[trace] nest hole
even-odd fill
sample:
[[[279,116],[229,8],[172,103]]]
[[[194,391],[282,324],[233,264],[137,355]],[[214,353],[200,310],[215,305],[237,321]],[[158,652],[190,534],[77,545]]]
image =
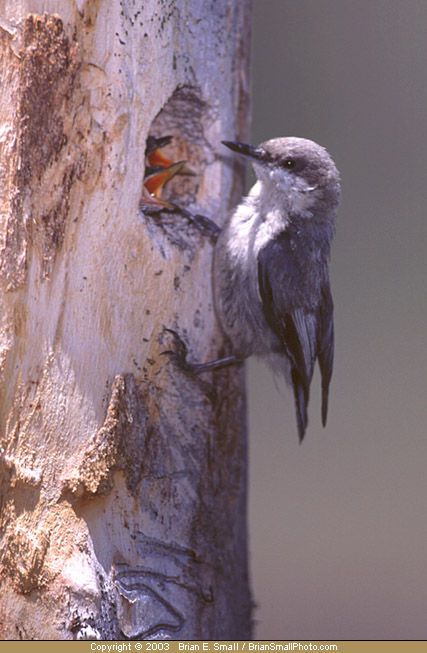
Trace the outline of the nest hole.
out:
[[[167,157],[174,162],[186,160],[188,168],[192,170],[194,176],[178,174],[169,181],[163,190],[162,198],[180,205],[190,206],[197,204],[197,197],[200,189],[203,171],[208,161],[212,159],[212,151],[204,135],[203,124],[208,105],[200,97],[200,93],[193,87],[183,86],[176,90],[152,122],[149,135],[158,138],[170,135],[173,140],[162,150]]]
[[[172,140],[160,150],[171,162],[187,161],[186,166],[193,174],[177,174],[168,181],[161,192],[161,199],[190,211],[200,212],[199,197],[202,187],[203,174],[207,164],[214,160],[214,153],[204,134],[204,124],[208,118],[208,105],[200,98],[200,91],[195,87],[184,86],[177,88],[154,119],[149,130],[149,137],[160,138],[170,136]],[[146,211],[142,208],[148,226],[161,229],[169,241],[183,249],[192,249],[196,232],[186,219],[179,216],[179,211],[171,215],[171,211]]]

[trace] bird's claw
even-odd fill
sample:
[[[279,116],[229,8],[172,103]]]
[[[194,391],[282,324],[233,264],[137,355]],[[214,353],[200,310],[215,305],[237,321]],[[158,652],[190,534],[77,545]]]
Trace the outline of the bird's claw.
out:
[[[164,331],[171,334],[173,338],[175,348],[163,351],[160,355],[168,355],[171,359],[182,371],[191,372],[193,365],[187,362],[188,349],[186,345],[177,332],[172,329],[164,328]]]

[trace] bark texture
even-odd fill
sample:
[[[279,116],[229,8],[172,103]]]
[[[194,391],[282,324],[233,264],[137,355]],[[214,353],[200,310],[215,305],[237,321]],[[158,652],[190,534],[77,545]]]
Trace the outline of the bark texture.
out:
[[[147,216],[138,208],[143,184],[146,136],[174,136],[167,152],[174,161],[186,159],[198,175],[170,181],[168,195],[189,209],[212,217],[219,225],[241,191],[240,174],[219,157],[220,139],[247,138],[250,0],[67,0],[47,5],[41,0],[5,1],[0,12],[0,510],[0,638],[175,638],[247,638],[251,630],[246,548],[246,453],[242,370],[230,369],[193,378],[160,354],[172,344],[167,328],[174,328],[187,344],[193,360],[211,360],[225,351],[214,313],[211,286],[212,245],[179,215]]]

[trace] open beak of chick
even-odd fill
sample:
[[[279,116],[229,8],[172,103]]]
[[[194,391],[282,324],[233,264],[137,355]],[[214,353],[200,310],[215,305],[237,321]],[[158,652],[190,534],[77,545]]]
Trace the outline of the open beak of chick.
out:
[[[157,138],[150,135],[147,140],[146,153],[146,164],[143,191],[140,203],[142,207],[146,206],[151,209],[174,209],[173,205],[161,199],[161,193],[164,186],[171,178],[178,174],[185,175],[192,175],[196,174],[186,166],[186,161],[180,161],[175,163],[163,154],[162,149],[172,141],[172,136],[168,136]]]

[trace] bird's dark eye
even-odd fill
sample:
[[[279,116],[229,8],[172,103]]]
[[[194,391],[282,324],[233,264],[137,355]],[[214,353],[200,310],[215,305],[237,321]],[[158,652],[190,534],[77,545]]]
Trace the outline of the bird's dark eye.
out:
[[[290,158],[287,158],[284,162],[283,164],[284,168],[289,169],[291,169],[295,167],[295,160]]]

